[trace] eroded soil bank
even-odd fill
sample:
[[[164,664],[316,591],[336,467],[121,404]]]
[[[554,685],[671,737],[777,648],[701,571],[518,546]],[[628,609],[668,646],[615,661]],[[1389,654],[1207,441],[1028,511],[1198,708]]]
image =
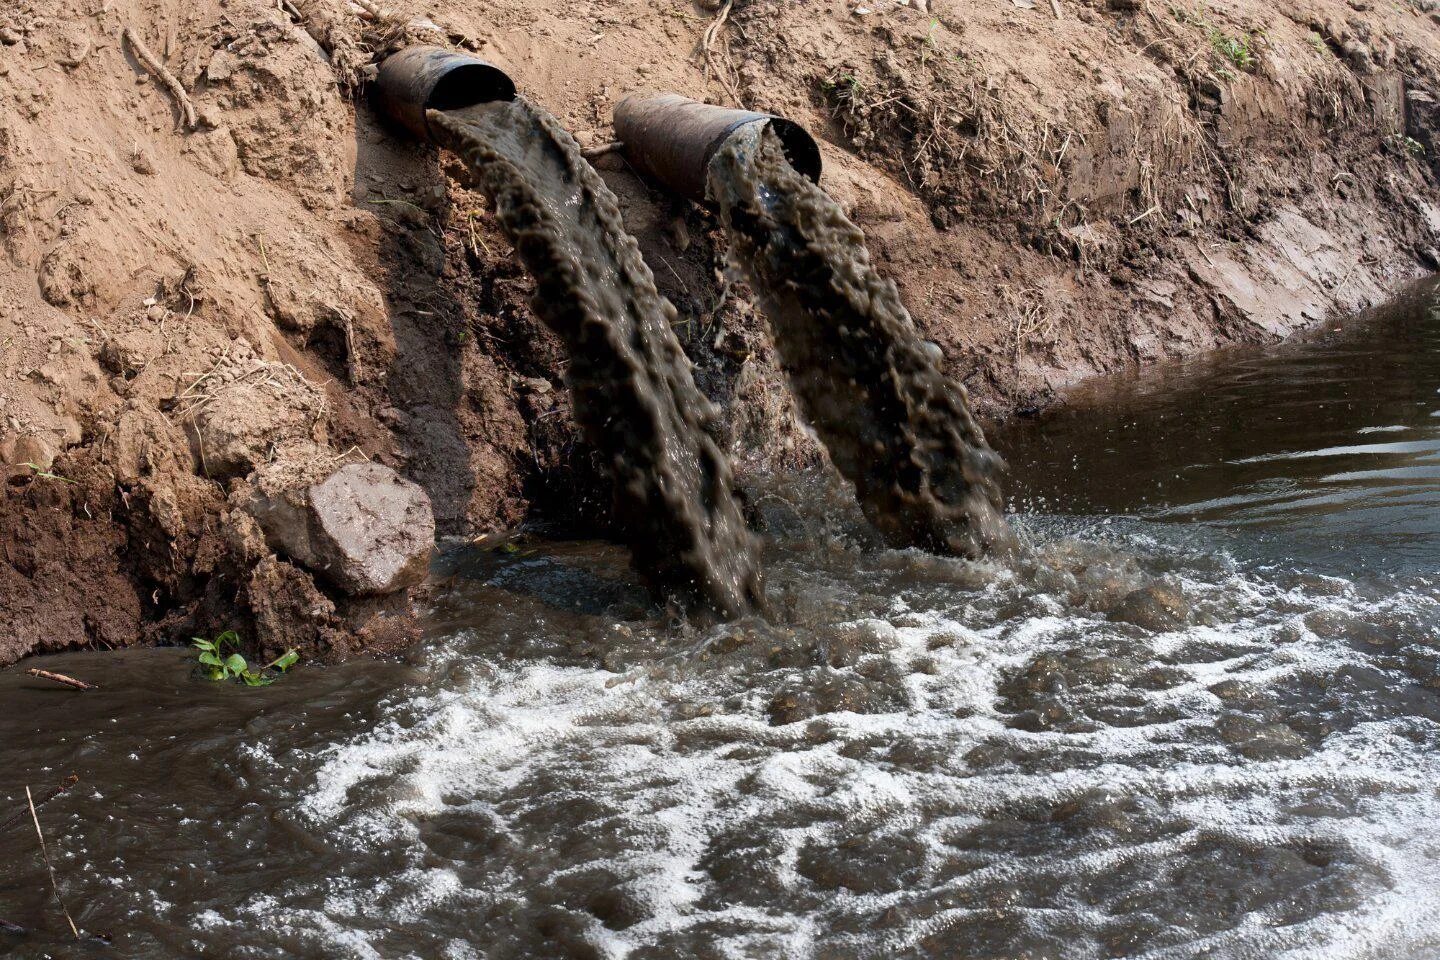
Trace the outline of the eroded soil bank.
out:
[[[298,646],[322,656],[404,643],[411,636],[403,590],[378,599],[326,571],[325,553],[282,541],[255,521],[257,500],[320,515],[326,478],[367,463],[372,494],[414,507],[419,485],[441,535],[487,536],[539,512],[594,533],[611,499],[571,417],[564,349],[530,312],[531,284],[459,160],[392,138],[352,96],[373,56],[414,38],[472,49],[502,64],[586,146],[609,141],[610,106],[633,89],[656,88],[785,114],[823,139],[826,190],[842,202],[947,367],[992,415],[1044,404],[1066,383],[1121,366],[1238,342],[1264,342],[1369,304],[1439,261],[1440,31],[1424,0],[1394,4],[1242,0],[1191,6],[1116,0],[1018,6],[1012,1],[737,2],[707,52],[699,41],[717,12],[671,0],[572,3],[396,4],[397,22],[364,22],[344,3],[144,0],[21,0],[0,15],[0,664],[37,650],[120,646],[235,626],[260,648]],[[744,286],[728,278],[717,221],[644,185],[614,158],[598,162],[664,294],[680,309],[676,327],[703,389],[723,407],[722,439],[745,472],[797,467],[819,454],[796,420],[764,326]],[[194,104],[193,125],[145,63],[140,47],[175,76]],[[390,587],[410,580],[411,553],[373,567]]]

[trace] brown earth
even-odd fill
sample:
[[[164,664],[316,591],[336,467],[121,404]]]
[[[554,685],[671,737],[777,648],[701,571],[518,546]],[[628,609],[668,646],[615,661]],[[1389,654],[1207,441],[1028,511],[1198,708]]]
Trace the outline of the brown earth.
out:
[[[1425,0],[1246,0],[1166,6],[1145,0],[928,0],[745,0],[717,11],[682,0],[455,3],[442,12],[408,1],[377,23],[343,0],[19,0],[0,11],[0,623],[0,664],[37,650],[133,644],[237,626],[261,648],[300,644],[319,656],[405,643],[404,599],[349,601],[270,548],[240,504],[248,473],[288,448],[391,465],[427,489],[442,533],[474,537],[510,527],[537,510],[581,528],[601,529],[608,496],[576,434],[564,385],[564,352],[525,306],[530,285],[458,162],[389,136],[354,93],[373,57],[408,39],[441,40],[496,60],[587,144],[608,142],[611,105],[632,89],[663,89],[790,115],[824,139],[825,187],[846,205],[927,334],[992,416],[1044,404],[1077,378],[1235,342],[1262,342],[1374,302],[1440,260],[1440,30]],[[819,455],[794,418],[748,290],[728,279],[714,218],[640,183],[614,155],[599,162],[662,287],[680,309],[680,332],[703,388],[727,407],[732,451],[743,471],[796,467]],[[198,112],[193,130],[122,34],[127,27],[180,80]],[[699,38],[720,11],[726,19],[707,57]]]

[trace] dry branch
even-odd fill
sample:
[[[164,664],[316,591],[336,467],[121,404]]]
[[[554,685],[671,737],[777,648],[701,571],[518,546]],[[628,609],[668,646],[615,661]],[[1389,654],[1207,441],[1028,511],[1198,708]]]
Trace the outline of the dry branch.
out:
[[[99,689],[97,685],[67,675],[36,668],[32,668],[26,671],[31,676],[52,681],[71,688],[82,691],[89,691]]]
[[[731,11],[735,0],[725,0],[725,2],[702,35],[701,45],[707,69],[707,78],[711,69],[740,109],[745,109],[738,87],[729,75],[728,71],[716,65],[714,58],[714,49]]]
[[[194,106],[180,82],[154,55],[132,30],[127,25],[122,32],[122,37],[129,45],[137,58],[168,90],[180,109],[182,129],[187,131],[196,128],[198,121]]]
[[[76,941],[81,939],[77,928],[60,892],[53,864],[48,855],[48,851],[38,817],[35,803],[28,784],[25,788],[30,812],[39,841],[43,858],[48,870],[53,894],[68,923]]]

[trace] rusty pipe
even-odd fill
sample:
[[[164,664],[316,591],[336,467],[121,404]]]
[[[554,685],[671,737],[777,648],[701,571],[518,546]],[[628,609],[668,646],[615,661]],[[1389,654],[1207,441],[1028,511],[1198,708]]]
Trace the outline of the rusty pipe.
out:
[[[492,101],[513,100],[516,95],[515,84],[503,70],[481,59],[433,46],[412,46],[390,56],[381,64],[372,93],[374,107],[381,116],[419,140],[435,143],[426,119],[427,109],[452,110]]]
[[[767,123],[779,137],[788,161],[798,172],[817,183],[821,173],[821,156],[817,143],[804,128],[793,122],[773,115],[714,106],[673,94],[630,95],[614,107],[614,127],[625,158],[636,170],[684,196],[699,203],[707,203],[708,166],[716,151],[739,129],[753,123]]]

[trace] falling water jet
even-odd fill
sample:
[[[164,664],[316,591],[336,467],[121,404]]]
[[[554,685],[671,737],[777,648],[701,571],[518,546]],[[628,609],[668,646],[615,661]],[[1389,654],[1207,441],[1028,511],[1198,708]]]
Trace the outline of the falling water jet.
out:
[[[413,134],[459,154],[495,205],[496,216],[537,285],[532,305],[539,317],[567,343],[576,415],[591,442],[602,452],[614,482],[617,522],[630,544],[634,564],[659,591],[689,608],[707,608],[723,616],[739,616],[758,608],[762,597],[756,541],[744,523],[727,458],[717,443],[718,409],[696,388],[689,363],[672,329],[677,312],[659,293],[634,239],[625,231],[615,196],[583,157],[578,145],[551,114],[514,93],[513,85],[489,64],[434,48],[411,48],[386,61],[380,71],[377,103],[382,111]]]
[[[999,478],[1004,462],[988,445],[969,405],[966,390],[941,372],[939,349],[921,338],[894,285],[872,267],[862,233],[818,186],[819,150],[801,127],[780,118],[714,107],[672,95],[628,98],[615,107],[615,126],[631,164],[690,198],[717,206],[730,243],[732,260],[749,281],[769,319],[775,346],[804,416],[815,429],[840,474],[853,484],[863,512],[889,543],[972,557],[1014,542],[1002,513]]]

